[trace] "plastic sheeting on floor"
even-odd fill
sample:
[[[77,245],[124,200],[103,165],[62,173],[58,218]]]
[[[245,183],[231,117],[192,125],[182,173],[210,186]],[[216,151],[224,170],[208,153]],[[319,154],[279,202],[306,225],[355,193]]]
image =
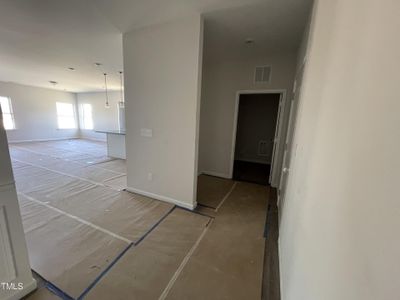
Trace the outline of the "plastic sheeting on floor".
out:
[[[127,177],[126,175],[122,175],[122,176],[108,180],[104,181],[104,185],[108,186],[112,188],[120,191],[126,189],[127,185]]]
[[[121,235],[134,242],[141,238],[145,233],[173,207],[174,205],[134,194],[109,188],[105,186],[100,186],[93,183],[53,172],[43,168],[28,165],[24,166],[20,165],[15,171],[16,184],[18,192],[22,193],[39,201],[45,202],[55,208],[59,209],[111,231],[116,234]],[[93,176],[97,176],[95,173],[103,169],[97,169],[93,172]]]
[[[48,187],[28,193],[29,196],[39,200],[40,199],[53,207],[64,211],[128,239],[134,243],[138,240],[165,215],[169,212],[174,205],[127,192],[120,192],[106,187],[83,185],[73,182],[66,185],[61,188],[55,189]]]
[[[11,144],[10,149],[11,155],[15,154],[28,153],[30,157],[38,157],[42,156],[49,157],[53,159],[62,159],[68,161],[74,161],[86,165],[99,163],[113,160],[113,158],[107,157],[106,148],[104,143],[98,143],[90,141],[77,140],[73,143],[80,146],[72,147],[62,144],[71,143],[68,141],[44,142]],[[74,148],[72,150],[68,148]]]
[[[71,141],[18,144],[10,147],[16,183],[31,262],[33,269],[48,281],[72,297],[79,297],[90,284],[130,245],[139,241],[164,217],[173,209],[174,205],[119,190],[126,186],[126,174],[121,172],[125,170],[125,160],[113,160],[106,164],[87,164],[77,161],[69,161],[70,158],[86,160],[103,154],[106,145],[77,140]],[[91,154],[85,155],[86,149]]]
[[[224,197],[229,191],[233,187],[234,181],[227,179],[220,178],[212,176],[205,175],[201,175],[198,177],[197,194],[197,202],[202,205],[213,208],[217,208],[219,204],[220,204]]]
[[[115,159],[110,161],[95,164],[97,165],[95,166],[98,167],[102,168],[116,172],[126,174],[127,172],[126,161],[121,159]]]
[[[269,193],[269,188],[264,186],[239,182],[221,207],[203,239],[171,289],[166,299],[228,299],[233,300],[252,299],[257,300],[261,299],[264,250],[265,241],[264,236],[264,229]]]
[[[46,207],[46,206],[38,204],[19,194],[19,199],[30,260],[33,269],[46,279],[69,295],[75,298],[81,295],[85,290],[129,244],[123,241]]]
[[[13,149],[11,152],[11,156],[12,160],[30,165],[39,168],[46,169],[50,171],[56,172],[60,174],[72,176],[81,178],[81,179],[93,181],[102,184],[103,181],[109,180],[120,176],[124,174],[98,167],[95,165],[84,165],[80,163],[63,160],[45,156],[18,149]]]
[[[87,295],[85,299],[107,300],[112,299],[158,299],[163,292],[185,257],[202,234],[210,220],[210,218],[181,209],[177,208],[162,221],[139,245],[128,250],[124,255],[97,284]],[[192,299],[190,297],[181,299]]]
[[[24,298],[24,300],[58,300],[62,299],[51,292],[44,287],[42,287],[31,294]]]

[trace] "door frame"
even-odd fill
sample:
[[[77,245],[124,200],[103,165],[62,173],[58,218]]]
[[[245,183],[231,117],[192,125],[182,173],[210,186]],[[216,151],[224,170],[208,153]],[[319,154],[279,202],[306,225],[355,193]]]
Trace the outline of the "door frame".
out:
[[[236,92],[235,107],[233,125],[232,141],[231,150],[230,174],[230,178],[233,178],[234,161],[235,157],[236,138],[238,121],[239,104],[241,95],[252,94],[280,94],[280,98],[278,112],[276,128],[275,133],[274,144],[269,182],[272,186],[276,187],[279,183],[280,175],[280,169],[276,164],[276,158],[282,151],[280,142],[283,134],[283,128],[285,117],[286,109],[286,101],[287,89],[267,89],[259,90],[239,90]]]

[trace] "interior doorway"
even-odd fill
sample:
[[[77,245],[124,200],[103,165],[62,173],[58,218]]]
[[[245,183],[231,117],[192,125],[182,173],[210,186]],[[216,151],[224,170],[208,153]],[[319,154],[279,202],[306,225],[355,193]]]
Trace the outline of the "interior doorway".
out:
[[[277,138],[280,109],[281,93],[254,93],[239,94],[236,134],[234,150],[233,175],[233,180],[245,181],[264,185],[268,185],[270,181]]]

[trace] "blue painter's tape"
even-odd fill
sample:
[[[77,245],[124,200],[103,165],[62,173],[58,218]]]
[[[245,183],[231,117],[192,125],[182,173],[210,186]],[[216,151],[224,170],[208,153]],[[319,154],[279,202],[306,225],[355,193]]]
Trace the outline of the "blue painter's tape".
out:
[[[45,287],[53,293],[58,296],[64,300],[74,300],[74,298],[70,296],[59,288],[50,282],[46,281],[45,286]]]
[[[80,300],[84,299],[84,298],[89,292],[106,274],[122,257],[128,250],[134,246],[138,245],[143,239],[161,223],[176,207],[177,206],[173,206],[164,216],[145,233],[138,241],[134,243],[130,243],[110,264],[84,291],[77,299]]]
[[[83,299],[86,295],[102,278],[115,264],[115,263],[135,244],[131,243],[119,254],[103,272],[91,283],[77,299],[79,300]]]

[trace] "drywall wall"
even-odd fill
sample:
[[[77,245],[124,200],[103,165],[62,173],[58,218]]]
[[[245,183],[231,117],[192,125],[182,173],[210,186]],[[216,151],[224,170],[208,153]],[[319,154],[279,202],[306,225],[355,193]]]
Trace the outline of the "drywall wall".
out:
[[[275,133],[280,96],[280,94],[245,94],[240,96],[235,147],[235,160],[266,164],[271,164]],[[265,141],[266,145],[260,149],[260,141]]]
[[[15,118],[16,130],[7,130],[8,142],[31,140],[41,140],[69,138],[74,138],[79,136],[78,125],[76,129],[58,129],[56,106],[56,102],[72,103],[76,107],[76,95],[73,93],[59,91],[10,83],[0,82],[0,96],[10,97],[12,102],[12,106]]]
[[[247,57],[245,54],[241,60],[225,60],[222,58],[218,60],[206,60],[206,55],[203,67],[203,77],[201,107],[199,154],[199,171],[213,175],[230,178],[232,173],[231,164],[235,111],[237,92],[241,90],[270,90],[283,89],[287,90],[286,113],[283,125],[287,123],[292,88],[296,62],[296,52],[291,53],[272,54],[261,57]],[[268,65],[272,67],[271,81],[268,83],[254,83],[254,67]],[[283,151],[281,151],[277,161],[278,166],[282,165]],[[281,150],[284,143],[284,138],[285,134],[281,140]],[[284,126],[283,133],[286,132],[286,126]]]
[[[119,129],[118,118],[118,103],[121,98],[120,92],[108,92],[110,108],[105,108],[105,100],[106,96],[104,92],[93,92],[91,93],[77,93],[77,99],[79,116],[80,128],[80,136],[83,138],[95,139],[100,140],[106,140],[105,134],[95,132],[95,130],[115,130]],[[82,110],[82,104],[88,104],[92,105],[93,130],[84,129],[81,108]]]
[[[124,35],[123,42],[124,57],[127,134],[126,139],[128,175],[128,189],[143,194],[159,199],[173,202],[183,206],[191,208],[197,204],[195,200],[197,177],[197,149],[202,49],[202,21],[200,15],[194,15],[187,18],[168,23],[148,27],[130,32]]]
[[[398,299],[400,292],[400,272],[398,256],[400,249],[398,230],[400,226],[399,180],[400,176],[400,143],[398,138],[400,103],[398,99],[398,71],[400,67],[400,42],[398,37],[400,2],[388,0],[334,0],[319,0],[312,24],[310,46],[302,87],[300,112],[295,132],[293,156],[287,191],[280,222],[280,264],[282,300],[383,300]]]

